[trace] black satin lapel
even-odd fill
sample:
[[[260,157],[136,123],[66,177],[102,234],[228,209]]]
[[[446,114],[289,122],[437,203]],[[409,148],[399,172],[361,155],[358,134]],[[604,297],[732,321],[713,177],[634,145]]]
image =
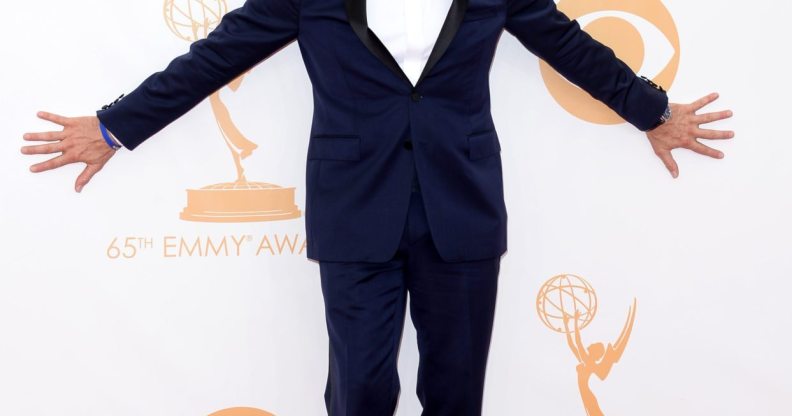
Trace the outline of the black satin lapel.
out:
[[[433,66],[437,63],[448,47],[456,34],[461,24],[468,6],[468,0],[454,0],[452,4],[436,41],[425,66],[424,67],[416,85],[420,83],[431,70]]]
[[[395,59],[376,35],[368,28],[366,8],[366,0],[345,0],[345,7],[348,20],[354,31],[367,48],[385,65],[400,78],[412,86],[412,83],[400,67]]]

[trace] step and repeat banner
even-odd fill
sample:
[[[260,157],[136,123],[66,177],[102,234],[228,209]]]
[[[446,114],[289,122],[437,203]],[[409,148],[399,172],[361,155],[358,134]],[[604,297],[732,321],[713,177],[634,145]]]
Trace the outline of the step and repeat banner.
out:
[[[325,414],[323,398],[327,368],[327,340],[317,264],[306,258],[304,170],[312,107],[311,88],[296,41],[223,88],[133,151],[121,150],[79,195],[72,190],[81,165],[33,175],[28,167],[44,158],[21,155],[22,133],[57,128],[35,116],[39,110],[70,116],[87,115],[133,88],[215,27],[223,13],[242,5],[242,0],[39,1],[10,4],[2,27],[0,191],[0,415],[219,416],[308,416]],[[714,0],[560,0],[559,7],[594,36],[611,46],[632,68],[669,89],[673,102],[689,102],[716,90],[722,97],[706,110],[734,109],[735,117],[712,127],[737,131],[736,139],[706,143],[726,152],[723,160],[710,159],[686,150],[674,150],[681,176],[673,180],[641,133],[570,84],[504,32],[491,71],[492,109],[501,142],[509,222],[509,250],[503,257],[484,405],[484,415],[788,415],[792,363],[789,359],[792,283],[792,173],[789,113],[788,4],[764,0],[738,6]],[[397,415],[421,414],[414,392],[418,357],[414,330],[408,318],[399,361],[402,388]]]

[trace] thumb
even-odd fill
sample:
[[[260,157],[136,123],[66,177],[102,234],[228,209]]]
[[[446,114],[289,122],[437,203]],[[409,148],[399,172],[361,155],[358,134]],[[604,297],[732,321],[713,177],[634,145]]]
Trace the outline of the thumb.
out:
[[[91,179],[95,174],[101,170],[101,166],[94,164],[88,164],[82,172],[78,177],[75,183],[75,189],[77,193],[81,192],[83,188]]]
[[[664,150],[666,151],[661,151],[656,154],[661,160],[671,174],[673,178],[677,178],[679,174],[679,169],[677,164],[669,150]]]

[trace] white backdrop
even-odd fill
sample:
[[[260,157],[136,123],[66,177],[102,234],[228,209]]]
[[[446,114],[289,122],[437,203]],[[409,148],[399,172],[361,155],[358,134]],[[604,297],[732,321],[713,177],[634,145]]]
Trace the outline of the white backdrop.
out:
[[[317,264],[304,258],[304,219],[277,222],[226,224],[186,222],[177,218],[186,201],[185,189],[233,179],[233,167],[206,100],[134,151],[121,151],[80,195],[72,190],[80,165],[34,175],[27,167],[41,158],[20,155],[23,132],[51,130],[54,126],[34,117],[39,109],[70,116],[89,115],[189,48],[170,33],[162,19],[162,1],[39,0],[6,7],[8,17],[0,29],[3,44],[0,170],[0,414],[25,415],[203,416],[230,407],[250,406],[282,416],[323,415],[327,344]],[[765,0],[738,5],[716,0],[663,0],[676,22],[681,41],[681,63],[670,97],[684,103],[716,90],[723,96],[711,109],[732,108],[736,117],[717,126],[738,132],[733,141],[713,143],[727,155],[721,162],[686,151],[675,151],[682,175],[673,181],[642,134],[629,125],[601,126],[572,117],[553,100],[540,75],[538,61],[508,33],[503,33],[491,72],[493,113],[501,142],[509,217],[509,251],[503,258],[484,406],[484,415],[586,415],[577,389],[575,361],[562,336],[547,329],[536,314],[535,301],[540,286],[555,274],[572,273],[585,277],[596,289],[600,305],[596,319],[582,334],[587,341],[615,342],[633,298],[638,298],[637,320],[625,353],[606,380],[590,382],[606,415],[787,415],[792,383],[789,350],[792,313],[788,305],[792,288],[792,209],[789,119],[789,4]],[[224,89],[223,97],[240,129],[261,146],[246,162],[248,178],[297,187],[296,202],[304,210],[304,163],[312,108],[310,84],[295,42],[253,70],[236,93]],[[400,358],[402,386],[398,415],[418,415],[421,410],[414,393],[417,356],[414,331],[408,318]],[[164,241],[233,238],[245,239],[239,254],[167,257]],[[109,243],[129,237],[151,239],[153,248],[139,249],[133,259],[107,257]],[[295,250],[256,252],[262,238],[274,244],[287,236],[300,242]]]

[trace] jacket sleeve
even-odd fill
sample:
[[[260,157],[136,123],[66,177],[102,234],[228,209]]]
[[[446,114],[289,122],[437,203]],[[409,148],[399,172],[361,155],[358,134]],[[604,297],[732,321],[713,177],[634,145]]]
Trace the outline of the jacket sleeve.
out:
[[[298,32],[299,10],[298,0],[246,0],[242,6],[225,14],[216,28],[205,38],[192,42],[188,52],[172,60],[164,70],[152,74],[130,93],[112,105],[96,112],[97,117],[117,138],[126,148],[131,150],[197,105],[201,101],[261,61],[296,39]]]
[[[583,89],[596,99],[604,103],[631,124],[644,132],[656,124],[667,107],[668,99],[666,93],[653,87],[637,76],[624,62],[617,58],[611,49],[594,39],[581,29],[577,21],[571,20],[557,8],[553,0],[508,0],[507,19],[505,23],[505,30],[512,34],[530,51],[545,61],[568,80]]]

